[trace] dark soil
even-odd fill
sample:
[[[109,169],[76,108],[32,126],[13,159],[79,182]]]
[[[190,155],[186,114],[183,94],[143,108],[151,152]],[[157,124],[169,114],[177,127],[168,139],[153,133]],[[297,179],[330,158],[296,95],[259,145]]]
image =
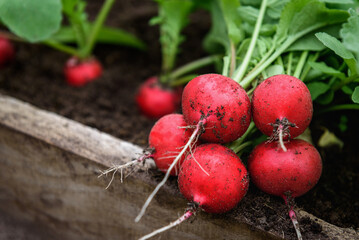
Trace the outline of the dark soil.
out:
[[[16,59],[10,65],[1,70],[0,81],[0,92],[28,102],[40,108],[51,111],[113,135],[117,137],[137,144],[146,147],[148,134],[154,122],[140,115],[134,103],[134,96],[137,88],[146,78],[158,74],[161,63],[160,46],[158,42],[158,27],[149,27],[148,22],[151,16],[156,15],[156,7],[152,1],[134,1],[117,1],[108,21],[109,25],[126,29],[145,41],[149,47],[147,51],[141,51],[125,47],[100,45],[95,49],[95,54],[103,64],[105,71],[102,77],[82,88],[73,88],[66,85],[63,76],[63,64],[69,56],[41,45],[16,44]],[[312,127],[315,142],[320,134],[322,125],[332,130],[346,143],[342,152],[335,149],[320,149],[324,163],[323,175],[316,187],[304,196],[297,199],[297,205],[316,216],[340,227],[359,228],[359,178],[358,171],[359,167],[358,150],[355,140],[359,133],[355,124],[359,121],[358,117],[349,112],[330,115],[322,115],[314,117]],[[264,194],[251,185],[249,192],[238,208],[228,214],[233,215],[242,220],[274,233],[287,239],[296,239],[295,232],[287,215],[287,208],[281,199]],[[179,56],[178,65],[200,57],[206,54],[200,47],[202,38],[205,34],[210,24],[208,16],[204,12],[191,18],[192,22],[191,27],[186,29],[187,40],[182,46],[182,51]],[[320,225],[309,219],[299,219],[305,239],[328,239],[321,231]],[[349,130],[341,133],[337,127],[341,114],[347,114],[349,121]],[[96,12],[98,7],[95,0],[88,8],[90,12]],[[213,71],[210,67],[201,72]]]

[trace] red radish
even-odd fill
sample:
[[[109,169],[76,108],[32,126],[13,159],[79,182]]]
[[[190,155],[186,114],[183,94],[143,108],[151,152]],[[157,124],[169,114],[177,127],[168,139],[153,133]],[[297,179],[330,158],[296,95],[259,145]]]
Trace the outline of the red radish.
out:
[[[226,143],[238,139],[247,129],[251,120],[251,110],[249,97],[243,88],[238,83],[231,79],[222,75],[216,74],[205,74],[195,78],[188,83],[183,92],[182,101],[182,108],[183,114],[188,125],[196,125],[202,120],[207,121],[204,125],[205,129],[200,138],[206,141],[216,143]]]
[[[248,167],[252,181],[258,188],[267,193],[282,197],[290,208],[289,214],[297,233],[299,239],[301,239],[301,235],[299,230],[298,223],[291,201],[296,197],[303,195],[316,185],[321,175],[322,169],[322,163],[320,155],[313,145],[305,141],[297,139],[294,139],[286,144],[287,152],[280,148],[276,142],[262,143],[255,147],[248,160]]]
[[[157,234],[167,230],[181,223],[193,215],[199,207],[209,213],[223,213],[229,211],[237,205],[245,195],[248,189],[249,184],[249,180],[246,168],[237,155],[231,150],[219,144],[204,144],[197,147],[193,154],[188,155],[182,165],[178,180],[179,188],[181,192],[190,202],[190,206],[182,216],[174,222],[139,239],[142,240],[147,239]]]
[[[160,84],[157,77],[151,77],[144,82],[140,87],[135,98],[137,105],[142,113],[146,116],[150,118],[157,119],[165,115],[170,114],[176,112],[180,105],[181,97],[181,89],[177,89],[167,88]]]
[[[75,57],[71,57],[66,63],[64,70],[65,77],[68,84],[75,87],[81,87],[90,82],[101,76],[102,72],[102,67],[98,60],[94,58],[89,59],[82,61]]]
[[[304,83],[297,78],[289,75],[275,75],[265,80],[254,90],[252,100],[252,115],[256,126],[261,132],[275,140],[287,139],[290,137],[294,138],[304,132],[311,122],[313,111],[313,107],[310,92]]]
[[[157,168],[163,172],[167,172],[167,170],[170,166],[175,158],[186,144],[191,136],[193,131],[187,128],[187,124],[184,120],[183,115],[179,114],[170,114],[165,116],[158,120],[152,128],[149,137],[149,142],[150,148],[153,148],[152,157],[156,164]],[[178,175],[179,168],[185,157],[184,154],[169,174],[174,175]]]
[[[248,161],[248,166],[251,178],[255,185],[262,190],[270,194],[286,198],[288,193],[294,198],[303,195],[313,187],[318,181],[321,175],[322,169],[322,164],[320,155],[313,145],[303,140],[295,139],[286,144],[287,152],[285,152],[280,148],[276,142],[262,143],[255,148],[251,154]]]
[[[247,192],[249,180],[246,168],[237,155],[230,149],[218,144],[204,144],[197,147],[193,154],[188,155],[182,165],[178,180],[179,188],[181,192],[189,201],[197,204],[205,211],[209,213],[222,213],[230,210],[237,205]]]
[[[0,67],[2,66],[13,59],[15,54],[14,46],[13,45],[7,38],[0,36]]]

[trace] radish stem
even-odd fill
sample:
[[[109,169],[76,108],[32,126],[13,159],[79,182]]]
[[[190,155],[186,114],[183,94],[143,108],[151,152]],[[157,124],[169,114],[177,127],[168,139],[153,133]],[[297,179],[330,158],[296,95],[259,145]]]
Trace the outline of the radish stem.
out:
[[[229,68],[230,60],[228,56],[224,56],[226,57],[223,57],[223,64],[222,75],[228,77]]]
[[[52,40],[46,40],[48,41],[44,41],[43,43],[48,46],[63,52],[70,54],[70,55],[79,56],[79,52],[74,48],[60,43]]]
[[[246,71],[253,53],[256,44],[264,16],[267,5],[267,0],[263,0],[261,4],[260,10],[256,23],[250,44],[247,51],[243,61],[239,68],[236,72],[232,79],[239,83],[240,83]]]
[[[291,75],[292,62],[293,58],[293,52],[290,52],[288,56],[287,71],[287,75]]]
[[[184,65],[173,71],[169,76],[170,79],[176,79],[183,75],[188,73],[199,68],[206,66],[220,59],[219,56],[220,55],[212,55],[214,56],[210,56],[199,59],[192,62]]]
[[[252,71],[251,71],[239,82],[244,89],[247,89],[250,85],[253,80],[254,79],[274,61],[278,57],[290,46],[298,39],[308,33],[321,27],[325,26],[325,24],[320,23],[316,24],[315,24],[308,28],[304,30],[293,35],[288,36],[286,40],[280,44],[280,45],[275,51],[275,52],[270,55],[266,54],[260,62],[256,65]]]
[[[231,51],[230,59],[230,63],[229,76],[227,76],[231,78],[234,72],[236,64],[236,51],[235,46],[231,40],[230,45],[230,53]]]
[[[199,75],[193,74],[189,74],[191,75],[188,75],[178,78],[177,79],[170,82],[169,85],[171,87],[176,87],[185,85],[187,83]]]
[[[139,222],[144,214],[146,210],[153,198],[157,193],[161,187],[165,184],[169,177],[170,173],[174,167],[175,167],[182,156],[186,151],[195,141],[195,140],[199,134],[200,134],[203,127],[206,122],[206,119],[202,119],[204,120],[199,121],[197,125],[190,138],[179,154],[174,160],[170,167],[168,169],[162,181],[158,184],[154,190],[147,199],[140,212],[136,218],[135,217],[135,222]]]
[[[301,74],[306,61],[308,55],[308,51],[303,51],[301,55],[298,63],[293,76],[297,78],[299,78]]]
[[[276,61],[277,61],[277,64],[281,65],[283,68],[284,70],[284,65],[283,60],[281,56],[279,56]]]
[[[89,56],[91,54],[94,47],[97,36],[99,31],[103,25],[104,22],[115,0],[106,0],[101,9],[95,21],[93,26],[87,39],[86,45],[84,47],[81,52],[81,57],[85,58]]]
[[[316,52],[315,54],[309,57],[308,61],[306,61],[306,63],[301,75],[299,79],[300,79],[304,82],[305,82],[307,74],[308,74],[311,68],[310,64],[308,63],[311,62],[315,62],[319,56],[319,52]]]

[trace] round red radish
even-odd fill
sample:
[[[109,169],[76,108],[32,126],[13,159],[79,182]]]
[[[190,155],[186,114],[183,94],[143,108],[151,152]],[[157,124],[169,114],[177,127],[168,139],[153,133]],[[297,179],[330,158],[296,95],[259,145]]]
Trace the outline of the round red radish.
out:
[[[181,192],[189,201],[197,204],[205,211],[211,213],[222,213],[230,210],[237,205],[247,192],[249,181],[247,171],[240,159],[233,151],[219,144],[204,144],[197,147],[193,154],[188,154],[182,165],[178,180],[179,188]]]
[[[286,142],[287,151],[285,152],[280,148],[277,142],[262,143],[255,147],[248,160],[248,168],[252,181],[258,188],[267,193],[285,198],[286,199],[289,195],[293,198],[300,196],[304,194],[316,185],[321,175],[322,169],[322,163],[320,155],[313,145],[305,141],[297,139],[294,139],[287,143]]]
[[[295,77],[287,75],[275,75],[265,80],[254,90],[252,100],[252,112],[253,120],[258,129],[267,136],[272,136],[275,140],[277,137],[277,132],[278,128],[283,128],[283,138],[286,139],[290,137],[294,138],[304,132],[311,122],[313,111],[312,99],[309,91],[305,84],[302,81]]]
[[[100,63],[94,58],[89,59],[82,61],[75,57],[71,57],[66,63],[64,70],[65,77],[67,82],[70,86],[79,87],[81,87],[90,82],[101,76],[102,72],[102,67]]]
[[[15,51],[13,45],[7,38],[3,37],[0,36],[0,67],[2,66],[13,59],[15,54]]]
[[[165,115],[173,113],[179,108],[181,99],[181,89],[176,89],[166,88],[159,83],[157,77],[151,77],[142,84],[139,89],[136,96],[136,101],[137,105],[142,113],[146,116],[150,118],[157,119]]]
[[[163,172],[167,172],[167,170],[189,139],[191,136],[193,130],[186,128],[187,124],[184,120],[183,115],[179,114],[169,114],[159,119],[152,128],[149,137],[149,142],[150,148],[154,149],[152,156],[156,164],[157,168]],[[181,163],[182,163],[186,155],[186,154],[182,156],[177,165],[170,173],[172,175],[178,175]],[[195,146],[198,143],[194,143]]]
[[[247,129],[251,120],[250,100],[246,92],[238,83],[231,79],[222,75],[216,74],[205,74],[195,78],[188,83],[184,89],[182,99],[182,108],[183,114],[188,125],[197,125],[200,120],[205,120],[204,131],[199,138],[209,142],[220,143],[226,143],[238,139]]]

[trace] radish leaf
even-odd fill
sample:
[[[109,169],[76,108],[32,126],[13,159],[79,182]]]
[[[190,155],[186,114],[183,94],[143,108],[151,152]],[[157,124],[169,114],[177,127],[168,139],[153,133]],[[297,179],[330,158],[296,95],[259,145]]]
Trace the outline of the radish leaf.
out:
[[[350,51],[354,53],[356,57],[357,63],[358,64],[359,57],[359,43],[358,39],[359,33],[359,15],[353,10],[350,11],[350,12],[352,16],[349,18],[347,23],[343,24],[343,28],[341,29],[340,34],[343,40],[343,45]],[[357,69],[359,72],[359,65],[358,65],[357,64]]]
[[[179,46],[184,40],[184,36],[180,34],[182,30],[188,23],[188,16],[191,11],[193,6],[193,2],[188,0],[158,0],[159,10],[159,16],[154,19],[156,19],[156,23],[160,24],[160,38],[162,54],[162,70],[165,74],[170,72],[173,68],[175,64],[175,59],[177,55]]]
[[[340,71],[335,69],[328,66],[323,62],[308,62],[309,65],[314,69],[322,72],[322,73],[337,77],[341,79],[342,81],[346,77],[344,73]]]
[[[0,17],[2,22],[15,34],[31,42],[38,42],[46,39],[60,28],[60,24],[62,19],[61,10],[61,1],[57,0],[33,0],[29,1],[19,0],[0,0]]]
[[[345,61],[352,72],[352,74],[356,74],[357,72],[356,65],[356,61],[353,54],[348,50],[345,47],[339,40],[332,36],[326,33],[321,32],[314,35],[327,47],[333,51]]]
[[[225,20],[218,2],[219,1],[213,0],[211,1],[210,2],[210,8],[212,25],[210,30],[204,40],[204,48],[211,53],[222,53],[225,51],[226,53],[230,52],[230,41],[227,33]]]
[[[137,38],[133,35],[123,30],[116,28],[106,27],[102,27],[99,31],[99,33],[96,39],[96,42],[108,44],[112,44],[123,45],[133,47],[140,49],[145,49],[145,44],[141,40]],[[66,26],[60,28],[60,30],[51,36],[50,40],[52,40],[64,43],[72,43],[76,42],[75,30],[72,27]],[[85,28],[90,29],[92,24],[90,24]]]
[[[330,89],[330,86],[328,84],[321,82],[311,82],[313,83],[309,83],[307,86],[311,94],[312,99],[313,101],[317,99],[318,97],[326,92]]]
[[[352,101],[355,103],[359,103],[359,86],[357,86],[354,90],[353,94],[352,95]]]
[[[237,44],[244,38],[244,35],[240,28],[241,22],[240,18],[238,16],[238,9],[240,5],[238,0],[221,0],[220,3],[224,18],[226,24],[229,37],[232,43],[236,45]]]

